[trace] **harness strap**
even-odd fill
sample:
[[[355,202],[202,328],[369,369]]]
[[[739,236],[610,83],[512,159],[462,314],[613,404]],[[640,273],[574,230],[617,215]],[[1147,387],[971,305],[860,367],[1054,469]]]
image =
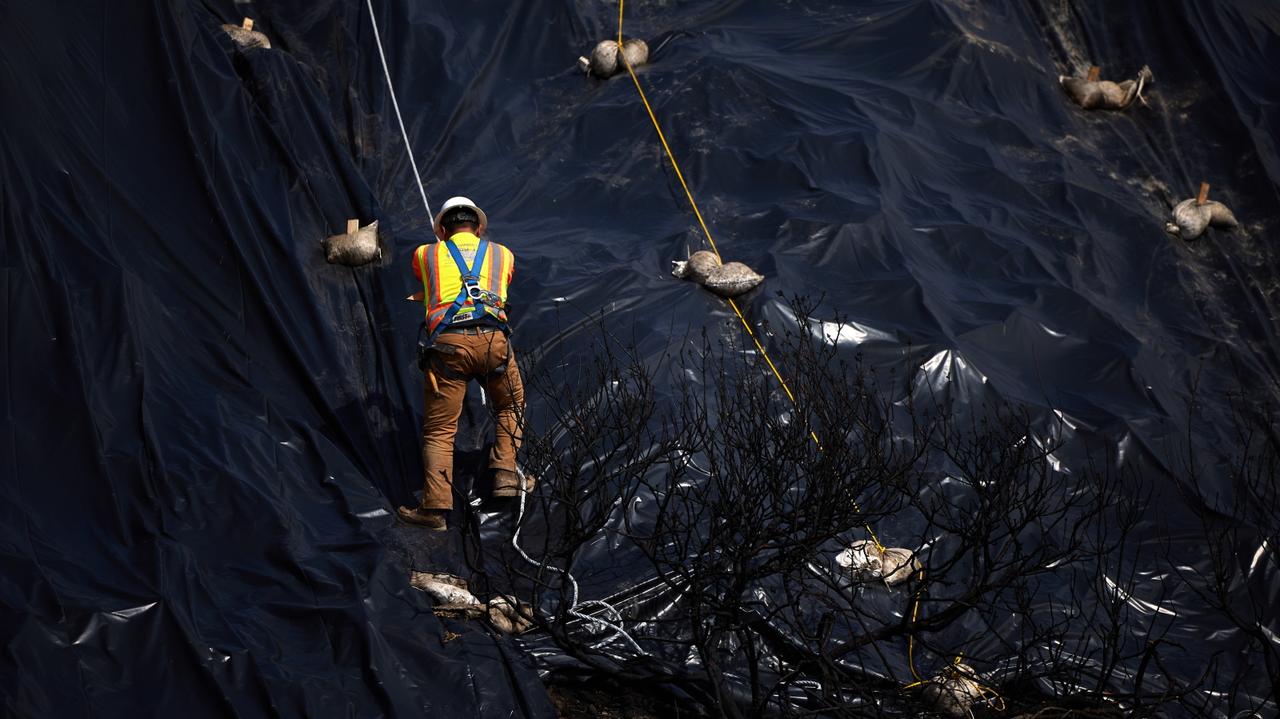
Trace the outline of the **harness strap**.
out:
[[[428,347],[434,346],[436,340],[439,335],[452,321],[457,313],[465,304],[468,298],[468,283],[478,282],[478,275],[473,270],[481,267],[488,249],[489,242],[481,237],[472,265],[468,265],[455,243],[449,240],[445,240],[445,244],[462,278],[462,285],[458,295],[439,323],[431,333],[427,342]],[[473,305],[483,305],[482,301],[473,301]],[[424,270],[424,285],[426,275]]]

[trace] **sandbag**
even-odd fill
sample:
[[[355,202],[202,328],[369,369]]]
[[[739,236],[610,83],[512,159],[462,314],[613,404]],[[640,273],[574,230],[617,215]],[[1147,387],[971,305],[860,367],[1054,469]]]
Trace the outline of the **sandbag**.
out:
[[[1209,200],[1202,201],[1197,198],[1190,198],[1178,203],[1172,210],[1173,222],[1166,224],[1165,230],[1186,240],[1198,239],[1209,227],[1221,229],[1229,229],[1237,227],[1239,223],[1230,209],[1222,203]]]
[[[362,227],[358,227],[358,221],[350,220],[347,233],[329,236],[324,242],[326,261],[332,264],[339,264],[351,267],[360,267],[382,258],[382,252],[378,237],[378,222],[376,221]]]
[[[222,30],[228,34],[241,51],[259,48],[267,49],[271,48],[271,43],[265,34],[260,31],[254,30],[254,21],[250,18],[245,18],[242,25],[226,24],[221,25]]]
[[[974,678],[975,674],[972,668],[965,664],[957,662],[943,670],[924,684],[921,690],[923,697],[933,706],[934,710],[954,719],[962,719],[973,716],[972,705],[982,698],[982,687]]]
[[[586,73],[605,79],[626,71],[626,67],[619,59],[619,48],[616,40],[605,40],[598,43],[592,51],[590,57],[580,57],[578,61],[581,69]],[[622,58],[633,68],[646,64],[649,56],[649,48],[645,41],[637,39],[626,39],[622,46]]]
[[[912,551],[904,548],[885,547],[880,549],[872,540],[858,540],[842,551],[835,558],[836,563],[856,577],[882,580],[888,587],[904,582],[921,569],[921,564]]]
[[[679,278],[692,280],[721,297],[732,298],[748,292],[760,284],[764,278],[746,265],[736,261],[722,264],[719,258],[712,252],[705,250],[700,250],[691,254],[688,260],[672,261],[672,276]]]
[[[1080,78],[1065,76],[1059,76],[1059,83],[1075,103],[1085,109],[1125,109],[1137,99],[1145,103],[1142,93],[1146,85],[1152,81],[1153,76],[1149,67],[1143,66],[1135,80],[1129,80],[1118,83],[1112,81],[1096,79],[1098,68],[1092,68],[1087,78]]]

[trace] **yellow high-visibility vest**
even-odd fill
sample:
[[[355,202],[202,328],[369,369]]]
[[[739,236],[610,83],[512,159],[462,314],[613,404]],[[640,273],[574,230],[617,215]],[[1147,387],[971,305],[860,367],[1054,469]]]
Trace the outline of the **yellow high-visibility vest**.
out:
[[[480,240],[475,234],[463,231],[453,235],[446,241],[419,246],[414,254],[413,269],[423,280],[423,300],[428,332],[434,332],[462,290],[462,273],[454,261],[445,243],[453,243],[468,262],[473,262]],[[509,249],[497,243],[490,241],[482,267],[478,268],[478,283],[480,288],[498,297],[505,305],[509,283],[514,271],[514,255]],[[452,319],[451,324],[475,320],[476,306],[469,297]],[[485,315],[504,325],[508,322],[504,307],[493,307],[481,303]]]

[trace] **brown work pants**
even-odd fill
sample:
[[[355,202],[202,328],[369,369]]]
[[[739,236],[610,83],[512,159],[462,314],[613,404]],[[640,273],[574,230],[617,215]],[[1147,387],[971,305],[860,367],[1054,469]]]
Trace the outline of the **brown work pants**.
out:
[[[439,335],[432,350],[426,380],[423,428],[423,452],[425,480],[422,508],[447,510],[452,508],[453,451],[457,425],[470,379],[478,379],[485,387],[489,405],[495,417],[496,433],[489,464],[491,468],[516,470],[516,454],[521,442],[524,396],[520,373],[506,335],[501,330],[478,333],[443,333]]]

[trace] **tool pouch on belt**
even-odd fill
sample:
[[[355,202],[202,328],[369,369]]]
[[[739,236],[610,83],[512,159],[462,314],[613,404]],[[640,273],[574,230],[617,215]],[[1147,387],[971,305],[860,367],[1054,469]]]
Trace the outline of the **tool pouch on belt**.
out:
[[[420,371],[426,372],[430,366],[430,354],[431,350],[429,333],[427,331],[425,321],[420,326],[416,350],[417,364]]]
[[[443,343],[436,343],[429,346],[421,341],[418,346],[418,363],[420,370],[432,377],[433,386],[437,377],[466,381],[472,379],[469,375],[462,373],[450,366],[444,356],[457,354],[459,349],[449,344]],[[481,379],[477,375],[475,379]]]
[[[432,359],[439,353],[452,354],[455,350],[451,346],[434,342],[435,337],[427,331],[425,322],[420,324],[416,350],[417,363],[420,370],[424,372],[432,368]]]
[[[459,374],[441,362],[432,361],[440,359],[439,355],[456,353],[457,349],[447,344],[439,343],[429,344],[431,339],[426,330],[425,322],[421,324],[417,344],[417,363],[420,370],[424,372],[433,371],[458,379],[472,379]],[[488,377],[498,377],[504,374],[511,363],[511,351],[509,343],[507,352],[496,366],[483,375],[476,375],[474,379],[482,380]],[[504,329],[504,334],[508,331]]]
[[[420,339],[417,350],[418,365],[420,370],[424,372],[431,371],[457,379],[468,379],[465,375],[460,374],[443,363],[441,355],[451,355],[459,351],[455,347],[440,342],[429,346]]]

